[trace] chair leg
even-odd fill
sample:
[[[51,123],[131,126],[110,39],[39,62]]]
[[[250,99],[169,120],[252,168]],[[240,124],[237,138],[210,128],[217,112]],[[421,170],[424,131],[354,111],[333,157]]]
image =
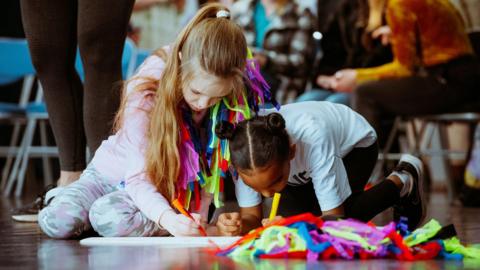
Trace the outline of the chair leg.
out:
[[[420,146],[420,149],[421,153],[426,153],[426,149],[428,149],[432,144],[433,137],[435,136],[436,128],[432,123],[424,123],[424,125],[422,139]]]
[[[389,134],[386,144],[379,157],[376,163],[369,180],[370,183],[374,184],[380,180],[383,176],[384,174],[383,169],[385,162],[388,158],[388,155],[391,148],[396,137],[401,124],[401,117],[397,116],[394,121],[394,123],[392,129]]]
[[[6,160],[4,168],[2,172],[1,184],[1,188],[5,191],[6,186],[8,182],[7,181],[9,178],[9,173],[10,171],[14,180],[17,173],[13,173],[13,167],[11,171],[12,163],[15,158],[15,163],[21,158],[23,147],[19,146],[14,156],[9,154]],[[26,106],[29,100],[35,79],[35,75],[27,75],[24,79],[20,96],[19,105],[22,106]],[[17,146],[20,135],[21,125],[17,120],[14,125],[14,129],[12,135],[10,143],[10,149]],[[23,138],[22,141],[23,144]]]
[[[448,197],[448,201],[451,205],[453,203],[456,196],[456,191],[455,180],[452,175],[451,171],[449,155],[445,155],[441,155],[446,176]],[[449,145],[447,129],[446,125],[439,123],[438,126],[439,135],[441,150],[447,150],[449,149]]]
[[[42,157],[43,170],[44,180],[45,185],[49,185],[53,183],[52,173],[51,168],[51,164],[50,159],[48,155],[44,154]],[[41,121],[39,122],[40,134],[40,138],[42,147],[44,147],[48,145],[47,140],[47,134],[46,123],[45,121]]]
[[[394,141],[398,134],[402,120],[400,116],[397,116],[394,121],[393,128],[392,126],[392,131],[390,132],[385,146],[382,152],[383,154],[383,160],[386,160],[389,152],[390,151]]]
[[[32,120],[28,120],[23,136],[21,144],[17,153],[17,156],[13,165],[12,170],[8,178],[8,180],[6,186],[4,190],[4,194],[5,196],[9,196],[13,188],[13,186],[18,179],[18,175],[19,171],[23,158],[24,158],[27,147],[30,143],[28,141],[29,136],[27,135],[32,132],[31,131],[32,127],[35,125],[35,121],[31,119]]]
[[[421,126],[419,131],[417,128],[417,126],[415,122],[416,121],[414,118],[409,121],[408,122],[408,123],[410,127],[411,135],[412,136],[411,143],[414,144],[410,146],[409,152],[414,154],[415,155],[420,155],[420,146],[423,135],[421,132],[422,132],[422,128]],[[423,123],[420,124],[423,125]]]
[[[31,119],[28,121],[32,123],[30,124],[29,128],[30,128],[26,134],[27,138],[26,142],[27,142],[25,150],[23,154],[21,164],[18,175],[17,179],[17,183],[16,187],[15,196],[19,197],[21,195],[23,187],[25,180],[25,176],[28,163],[34,135],[37,122],[37,119]]]
[[[9,153],[6,159],[4,167],[2,171],[1,186],[2,191],[4,189],[7,182],[7,181],[12,164],[15,158],[20,158],[21,154],[20,151],[20,147],[17,148],[17,154],[16,152],[14,156]],[[21,124],[17,122],[18,123],[15,123],[10,142],[9,147],[11,149],[17,146],[20,135]]]

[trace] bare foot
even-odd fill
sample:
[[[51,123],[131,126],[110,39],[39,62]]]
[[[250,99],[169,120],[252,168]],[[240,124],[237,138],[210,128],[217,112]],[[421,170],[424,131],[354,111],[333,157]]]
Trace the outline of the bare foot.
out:
[[[71,183],[75,182],[80,176],[82,172],[83,171],[61,171],[60,177],[57,182],[57,186],[61,187],[62,186],[66,186]]]

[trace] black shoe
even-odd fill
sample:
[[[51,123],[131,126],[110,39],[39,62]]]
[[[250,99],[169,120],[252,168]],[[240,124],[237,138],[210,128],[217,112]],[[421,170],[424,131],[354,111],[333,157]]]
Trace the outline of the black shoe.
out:
[[[412,155],[404,154],[401,158],[399,163],[394,169],[394,171],[401,172],[408,172],[413,178],[412,186],[408,194],[401,198],[399,202],[394,206],[394,210],[393,214],[395,223],[399,221],[401,217],[406,217],[408,221],[408,227],[409,231],[412,231],[422,223],[426,215],[426,208],[423,191],[423,166],[421,160]]]
[[[56,187],[55,183],[50,185],[46,186],[43,192],[37,196],[35,200],[31,203],[19,208],[12,210],[12,215],[11,213],[12,218],[16,221],[23,222],[38,222],[38,215],[39,211],[45,207],[50,202],[53,197],[48,198],[48,201],[45,201],[47,192],[55,188]]]

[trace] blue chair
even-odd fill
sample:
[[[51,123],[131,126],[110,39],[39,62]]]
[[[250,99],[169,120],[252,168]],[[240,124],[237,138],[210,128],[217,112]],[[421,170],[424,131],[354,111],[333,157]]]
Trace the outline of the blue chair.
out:
[[[20,146],[17,146],[20,135],[22,125],[27,121],[27,111],[30,106],[28,102],[34,82],[35,76],[35,71],[31,62],[28,46],[25,39],[0,38],[0,85],[5,85],[23,79],[23,85],[18,103],[10,103],[0,102],[0,120],[12,122],[14,126],[9,146],[0,147],[0,155],[6,158],[5,166],[2,171],[1,185],[2,189],[6,187],[7,181],[13,161],[17,157],[21,156],[24,149]],[[44,176],[46,182],[51,181],[51,174],[48,157],[41,153],[39,153],[42,157],[44,168]],[[41,141],[46,143],[46,129],[44,125],[41,128]],[[42,144],[44,147],[46,144]]]
[[[146,58],[152,54],[152,52],[151,50],[143,49],[139,49],[138,48],[137,53],[135,69],[136,71],[140,65],[146,60]]]
[[[27,122],[20,148],[21,150],[17,153],[14,165],[8,179],[4,192],[5,195],[9,195],[16,181],[16,188],[15,195],[20,197],[22,190],[29,158],[36,155],[41,154],[45,156],[58,156],[58,149],[55,147],[50,147],[46,146],[46,137],[42,135],[41,140],[42,146],[33,146],[32,143],[37,123],[39,123],[41,134],[46,134],[44,124],[48,119],[48,115],[45,104],[43,100],[43,93],[40,83],[38,89],[34,102],[28,103],[23,107],[25,116]],[[131,40],[127,39],[125,45],[122,57],[122,74],[124,79],[128,79],[134,72],[137,54],[135,46]],[[77,54],[76,63],[76,68],[82,80],[84,79],[84,73],[79,54]],[[12,59],[11,61],[26,61],[31,65],[29,54],[21,54],[16,57],[22,57],[22,60],[18,60]],[[44,174],[46,170],[45,180],[46,184],[51,183],[51,174],[48,168],[44,168]],[[24,39],[22,44],[29,52]],[[5,82],[9,78],[14,78],[14,76],[6,76]],[[23,59],[28,56],[28,61]]]
[[[34,75],[35,71],[32,64],[30,59],[30,55],[27,44],[26,39],[0,38],[0,85],[4,85],[18,80],[23,78],[28,75]]]
[[[31,89],[35,72],[32,65],[26,41],[23,39],[0,38],[0,85],[6,85],[28,77],[31,79],[27,84],[24,83],[22,90],[22,94],[25,93],[20,99],[18,103],[10,103],[0,102],[0,115],[2,120],[15,118],[16,116],[20,116],[25,112],[24,108],[28,101],[28,94],[30,94]],[[17,57],[19,56],[25,56],[23,57]]]

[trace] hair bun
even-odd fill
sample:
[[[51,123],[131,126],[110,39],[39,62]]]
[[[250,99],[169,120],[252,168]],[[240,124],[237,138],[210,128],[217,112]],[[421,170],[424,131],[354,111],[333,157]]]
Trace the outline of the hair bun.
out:
[[[235,127],[232,123],[226,121],[222,121],[216,125],[215,130],[216,135],[221,139],[228,139],[228,140],[232,139],[233,135],[234,135]]]
[[[270,132],[275,133],[281,131],[285,129],[285,121],[281,114],[277,113],[272,113],[268,115],[266,119],[266,123],[267,127]]]

